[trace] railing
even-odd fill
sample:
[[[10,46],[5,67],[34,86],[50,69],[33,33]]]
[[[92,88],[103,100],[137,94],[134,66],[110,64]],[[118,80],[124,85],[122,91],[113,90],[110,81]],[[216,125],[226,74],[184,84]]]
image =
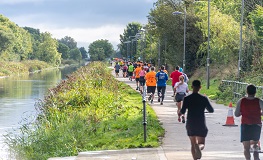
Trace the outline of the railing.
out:
[[[246,94],[246,87],[250,84],[237,81],[223,80],[222,79],[222,84],[223,86],[227,86],[231,87],[231,88],[233,92],[233,96],[235,100],[245,96]],[[262,99],[263,99],[263,86],[256,86],[257,90],[257,92],[256,96]]]

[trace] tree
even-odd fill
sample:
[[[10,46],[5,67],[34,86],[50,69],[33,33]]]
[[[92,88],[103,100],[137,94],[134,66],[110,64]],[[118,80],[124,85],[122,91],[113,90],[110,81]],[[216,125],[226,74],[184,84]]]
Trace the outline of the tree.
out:
[[[70,50],[68,46],[62,43],[58,42],[59,44],[58,48],[58,52],[62,54],[61,58],[62,57],[64,59],[68,59],[70,57],[69,50]]]
[[[1,40],[0,49],[0,58],[1,60],[14,61],[18,61],[23,60],[28,58],[28,53],[32,52],[32,48],[31,37],[29,33],[25,30],[14,23],[12,22],[7,18],[2,15],[0,15],[0,42]]]
[[[52,65],[57,66],[60,64],[61,64],[61,55],[57,50],[58,44],[57,40],[52,38],[50,33],[46,32],[45,33],[41,33],[41,37],[42,41],[39,45],[38,56],[39,54],[39,60],[44,61]]]
[[[68,46],[70,48],[68,49],[73,49],[77,48],[77,42],[72,38],[68,36],[65,36],[65,37],[57,41],[59,41],[59,42],[64,44]]]
[[[84,47],[80,47],[79,49],[81,53],[82,57],[82,59],[84,59],[88,57],[87,54],[88,53],[85,49]]]
[[[110,58],[114,51],[113,46],[112,44],[107,41],[109,40],[105,40],[101,39],[102,40],[97,40],[90,44],[89,46],[89,50],[88,52],[90,56],[90,59],[93,61],[103,61],[107,59],[105,58]]]
[[[82,58],[82,56],[80,50],[77,48],[70,50],[70,59],[72,59],[79,62]]]
[[[132,43],[132,42],[128,44],[128,45],[123,42],[131,41],[135,38],[134,36],[138,33],[140,32],[138,31],[142,29],[142,25],[140,23],[136,22],[131,22],[133,23],[129,23],[126,27],[126,29],[124,29],[124,33],[121,35],[120,36],[120,42],[121,42],[119,46],[121,55],[124,57],[130,56],[130,51],[132,57],[130,57],[131,59],[134,55],[135,56],[136,51],[134,50],[135,48],[136,43]],[[129,53],[128,55],[126,54]],[[128,46],[129,44],[129,48]]]

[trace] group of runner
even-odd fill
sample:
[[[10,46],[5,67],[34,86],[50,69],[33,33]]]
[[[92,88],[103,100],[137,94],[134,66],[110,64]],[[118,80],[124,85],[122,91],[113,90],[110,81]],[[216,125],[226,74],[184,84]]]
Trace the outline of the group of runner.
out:
[[[209,113],[215,112],[207,97],[198,93],[201,87],[201,82],[198,80],[193,80],[191,85],[193,94],[186,96],[189,91],[188,86],[188,77],[179,66],[176,66],[174,71],[169,76],[165,66],[161,66],[156,73],[155,71],[155,67],[150,64],[138,62],[134,63],[130,62],[122,66],[115,65],[115,72],[117,77],[120,69],[122,68],[123,73],[128,72],[129,75],[123,74],[123,77],[128,77],[131,82],[134,78],[136,82],[136,90],[138,90],[142,93],[146,83],[147,88],[147,93],[149,96],[148,100],[153,103],[156,88],[157,88],[158,98],[158,102],[163,105],[168,77],[172,80],[172,87],[174,92],[173,96],[177,106],[178,121],[186,124],[187,135],[189,136],[192,156],[194,160],[201,159],[202,155],[201,149],[202,151],[205,146],[205,139],[208,133],[208,129],[206,125],[205,114],[204,115],[206,109]],[[246,160],[250,160],[251,158],[250,151],[253,150],[253,157],[255,160],[259,160],[259,156],[258,152],[259,148],[259,141],[262,127],[261,116],[263,113],[263,101],[260,99],[255,97],[256,91],[256,87],[253,85],[248,85],[246,90],[247,96],[242,98],[237,102],[237,106],[235,112],[235,116],[242,116],[241,121],[241,129],[240,134],[244,149],[244,155]],[[187,110],[187,122],[184,115]]]
[[[166,88],[169,77],[172,81],[172,86],[174,91],[174,95],[173,96],[175,101],[178,108],[178,114],[180,110],[182,103],[181,103],[184,97],[189,92],[187,82],[188,82],[188,78],[187,76],[179,66],[176,66],[174,71],[168,76],[168,71],[166,70],[164,65],[163,65],[159,68],[157,72],[155,72],[155,67],[151,65],[153,64],[147,63],[143,63],[139,61],[136,62],[126,62],[124,63],[116,62],[116,65],[114,66],[116,75],[117,78],[119,76],[119,72],[121,69],[123,73],[123,77],[128,77],[131,82],[134,78],[136,82],[136,90],[140,91],[142,95],[143,91],[145,84],[147,88],[147,93],[149,96],[148,100],[149,100],[152,104],[155,97],[155,91],[157,87],[158,99],[158,103],[159,101],[161,106],[162,105],[165,97]],[[182,117],[182,122],[185,123],[185,119],[183,114]],[[179,117],[177,121],[181,122],[181,117]]]

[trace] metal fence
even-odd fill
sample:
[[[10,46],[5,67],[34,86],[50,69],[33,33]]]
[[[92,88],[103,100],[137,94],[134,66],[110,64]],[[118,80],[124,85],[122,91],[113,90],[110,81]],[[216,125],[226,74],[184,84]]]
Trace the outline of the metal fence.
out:
[[[246,88],[248,84],[249,86],[249,83],[247,83],[236,81],[226,80],[222,80],[222,84],[223,86],[227,86],[231,87],[231,88],[233,92],[233,96],[235,100],[245,96],[246,94]],[[257,90],[257,92],[256,96],[262,99],[263,99],[263,86],[256,86]]]

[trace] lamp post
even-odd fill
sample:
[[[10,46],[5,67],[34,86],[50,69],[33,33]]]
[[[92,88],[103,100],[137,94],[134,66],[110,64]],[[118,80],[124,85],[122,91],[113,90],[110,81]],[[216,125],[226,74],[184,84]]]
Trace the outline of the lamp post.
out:
[[[239,52],[238,67],[238,78],[240,78],[241,65],[241,61],[242,47],[242,32],[243,28],[242,30],[243,26],[243,22],[244,10],[244,0],[242,0],[241,16],[240,29],[240,45]]]
[[[127,45],[127,47],[126,58],[128,58],[128,53],[129,47],[129,43],[131,43],[131,41],[126,41],[122,43],[128,44]],[[131,60],[131,57],[130,58]]]
[[[206,76],[207,80],[207,89],[209,89],[210,83],[210,67],[209,69],[210,65],[210,0],[208,0],[208,34],[207,45],[208,43],[207,48],[207,61],[206,59],[207,65],[206,64],[207,74],[207,78]],[[194,3],[197,2],[202,2],[200,1],[196,1],[198,0],[194,1]]]
[[[210,83],[210,67],[209,69],[210,61],[210,0],[208,0],[208,38],[207,43],[208,41],[207,56],[207,89],[209,89]]]
[[[184,8],[184,13],[177,11],[176,11],[171,14],[175,15],[179,15],[183,14],[184,16],[184,41],[183,56],[183,71],[186,72],[185,67],[185,54],[186,40],[186,8]]]

